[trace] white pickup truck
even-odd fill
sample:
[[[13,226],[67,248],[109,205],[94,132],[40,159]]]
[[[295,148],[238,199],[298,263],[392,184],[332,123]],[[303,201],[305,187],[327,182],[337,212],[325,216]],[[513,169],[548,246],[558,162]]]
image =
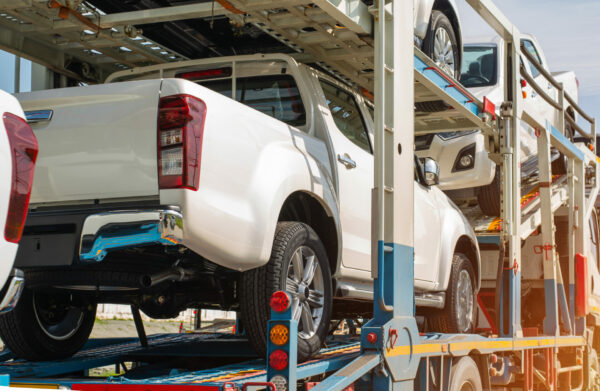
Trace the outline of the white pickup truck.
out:
[[[372,311],[371,254],[371,189],[373,185],[373,134],[372,105],[361,95],[340,82],[285,55],[272,54],[210,59],[132,69],[110,76],[107,84],[18,94],[26,112],[36,111],[37,121],[33,126],[41,145],[25,235],[16,262],[26,273],[27,287],[16,310],[4,316],[20,327],[0,330],[3,341],[16,355],[36,360],[68,356],[78,350],[90,335],[97,302],[132,303],[152,318],[171,318],[187,307],[218,308],[239,311],[249,339],[260,355],[265,352],[268,299],[275,290],[286,289],[293,297],[294,317],[299,320],[299,357],[304,360],[319,350],[329,330],[330,320]],[[470,332],[474,325],[475,297],[480,281],[480,257],[474,232],[457,207],[436,187],[438,167],[433,159],[415,160],[415,273],[416,305],[427,317],[430,329],[451,332]]]
[[[19,243],[23,232],[33,178],[34,169],[37,152],[37,141],[30,127],[26,122],[23,111],[16,98],[4,91],[0,90],[0,114],[2,118],[0,125],[0,166],[5,168],[0,171],[0,227],[4,227],[0,241],[0,255],[3,259],[0,263],[0,313],[8,312],[15,306],[23,290],[24,285],[23,272],[13,267]]]

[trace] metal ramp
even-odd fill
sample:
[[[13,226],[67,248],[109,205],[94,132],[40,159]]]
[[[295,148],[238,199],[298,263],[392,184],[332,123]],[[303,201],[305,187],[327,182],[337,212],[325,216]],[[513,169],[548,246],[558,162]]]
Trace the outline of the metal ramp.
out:
[[[115,388],[127,388],[137,384],[193,385],[195,389],[223,389],[224,385],[229,383],[241,388],[243,383],[255,381],[260,382],[266,381],[265,360],[258,358],[245,338],[230,334],[189,334],[161,334],[148,337],[149,348],[141,347],[138,338],[106,339],[90,340],[84,349],[69,359],[44,362],[29,362],[22,360],[12,360],[10,353],[4,353],[0,358],[5,360],[0,366],[0,373],[10,375],[12,386],[23,386],[35,384],[49,388],[60,385],[70,387],[78,383],[77,390],[105,390]],[[344,366],[357,356],[360,350],[360,343],[356,337],[344,336],[332,336],[327,341],[327,346],[313,359],[297,366],[299,377],[308,377],[338,369]],[[84,376],[89,369],[110,365],[116,365],[125,362],[137,362],[136,366],[124,375],[106,378]],[[181,360],[199,360],[199,365],[207,369],[190,370],[186,369],[174,369]]]

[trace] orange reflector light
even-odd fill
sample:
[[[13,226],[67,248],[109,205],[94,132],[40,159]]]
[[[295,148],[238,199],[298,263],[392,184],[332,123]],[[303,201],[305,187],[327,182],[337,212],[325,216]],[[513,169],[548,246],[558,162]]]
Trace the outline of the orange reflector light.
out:
[[[289,340],[289,329],[285,325],[277,324],[272,327],[270,331],[270,339],[273,344],[280,346],[286,344]]]
[[[289,361],[287,352],[286,352],[282,350],[274,350],[269,356],[269,365],[274,369],[279,371],[285,369],[288,365],[288,361]]]
[[[524,99],[528,98],[527,97],[527,92],[526,91],[522,91],[523,100]]]
[[[276,312],[283,312],[287,310],[290,306],[291,301],[289,296],[286,292],[282,291],[277,291],[272,294],[270,302],[270,307]]]
[[[589,148],[591,152],[592,151],[593,153],[594,149],[594,145],[593,144],[589,144]]]

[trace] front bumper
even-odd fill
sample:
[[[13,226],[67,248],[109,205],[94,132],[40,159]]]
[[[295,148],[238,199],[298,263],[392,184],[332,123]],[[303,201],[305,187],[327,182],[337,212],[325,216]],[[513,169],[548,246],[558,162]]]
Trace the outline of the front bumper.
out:
[[[24,275],[22,271],[18,269],[14,269],[10,275],[5,287],[2,291],[4,294],[0,303],[0,313],[5,313],[11,311],[16,305],[22,293],[24,286]]]
[[[111,251],[154,244],[169,245],[177,245],[182,243],[183,237],[183,217],[179,210],[170,209],[162,210],[147,210],[106,212],[87,216],[83,224],[79,249],[79,258],[83,261],[101,261]]]

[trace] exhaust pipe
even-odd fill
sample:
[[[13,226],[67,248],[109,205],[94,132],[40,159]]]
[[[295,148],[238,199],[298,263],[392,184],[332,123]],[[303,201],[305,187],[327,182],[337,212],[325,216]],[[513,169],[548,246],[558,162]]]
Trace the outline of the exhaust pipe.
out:
[[[140,278],[140,284],[142,288],[150,288],[163,282],[169,281],[172,282],[176,282],[185,280],[190,274],[184,268],[180,267],[175,267],[154,274],[150,274],[144,275]]]

